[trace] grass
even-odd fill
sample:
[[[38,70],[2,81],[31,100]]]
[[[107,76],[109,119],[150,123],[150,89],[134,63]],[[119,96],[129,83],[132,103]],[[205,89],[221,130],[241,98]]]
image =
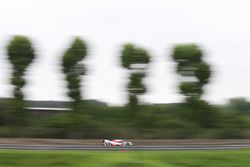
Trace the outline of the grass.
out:
[[[0,150],[0,167],[82,167],[86,166],[87,167],[247,167],[250,163],[250,150],[241,150],[219,151],[129,151],[131,152],[124,151],[118,152],[84,151],[27,151],[5,150]]]

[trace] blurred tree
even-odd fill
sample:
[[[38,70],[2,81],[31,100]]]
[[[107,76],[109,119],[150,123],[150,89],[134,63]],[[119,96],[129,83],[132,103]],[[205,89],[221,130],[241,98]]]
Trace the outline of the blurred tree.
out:
[[[78,37],[76,37],[69,48],[66,50],[62,58],[62,70],[65,75],[66,81],[67,81],[68,95],[73,101],[72,104],[72,108],[75,112],[76,111],[82,98],[81,95],[81,89],[80,91],[81,83],[81,76],[85,74],[86,72],[84,65],[80,63],[86,57],[87,53],[87,48],[85,42],[83,41]]]
[[[177,72],[181,77],[182,81],[179,86],[181,94],[182,93],[185,97],[186,95],[186,100],[187,102],[192,99],[193,100],[200,100],[202,95],[203,95],[203,89],[205,85],[209,82],[209,80],[211,73],[210,67],[207,63],[206,64],[202,58],[203,58],[203,54],[199,47],[197,45],[191,44],[186,44],[182,45],[177,45],[174,49],[172,56],[172,57],[177,64]]]
[[[241,97],[237,98],[233,98],[229,100],[229,104],[228,106],[231,111],[238,112],[246,113],[250,113],[250,102],[249,102],[244,98]]]
[[[0,103],[0,126],[7,124],[7,115],[8,117],[6,110],[6,104],[4,104],[1,100]]]
[[[12,65],[12,73],[11,82],[13,86],[14,84],[14,89],[13,94],[15,99],[12,112],[13,112],[15,119],[16,120],[12,120],[13,123],[17,123],[17,124],[21,123],[25,123],[25,120],[26,114],[24,111],[24,96],[22,90],[22,89],[25,85],[25,81],[24,76],[28,66],[31,64],[35,57],[35,53],[31,42],[27,37],[23,36],[14,36],[10,41],[8,45],[7,44],[7,49],[8,59]]]
[[[186,102],[191,109],[193,118],[190,119],[194,119],[202,126],[212,126],[213,119],[215,114],[211,111],[208,104],[201,99],[204,92],[204,87],[209,81],[211,74],[210,66],[204,62],[203,58],[203,54],[201,50],[197,45],[193,44],[185,44],[181,45],[176,45],[173,51],[172,57],[177,64],[176,70],[179,75],[182,82],[181,82],[179,86],[180,92],[182,94],[186,97]]]
[[[137,96],[140,95],[144,94],[146,92],[146,88],[144,84],[143,83],[143,79],[146,76],[145,71],[147,67],[147,64],[151,63],[150,62],[150,57],[146,50],[142,48],[137,47],[132,44],[125,44],[123,47],[121,57],[121,62],[122,66],[130,71],[130,80],[127,87],[127,90],[129,94],[128,97],[130,109],[130,111],[134,113],[138,110],[138,105],[139,101]]]

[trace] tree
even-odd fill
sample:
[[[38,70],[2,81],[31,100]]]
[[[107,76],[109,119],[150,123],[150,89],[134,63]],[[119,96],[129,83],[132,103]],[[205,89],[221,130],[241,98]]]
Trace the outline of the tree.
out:
[[[87,72],[86,71],[83,64],[81,64],[81,61],[86,57],[87,53],[87,48],[85,42],[83,41],[78,37],[76,37],[69,48],[66,50],[62,58],[62,70],[65,75],[66,81],[67,81],[68,95],[73,101],[72,104],[72,108],[75,112],[82,98],[81,95],[81,89],[80,91],[81,83],[81,76],[85,74]]]
[[[176,63],[176,71],[179,75],[182,81],[179,85],[180,93],[186,97],[186,102],[187,106],[191,109],[190,119],[195,121],[202,126],[212,127],[214,121],[215,113],[209,106],[206,102],[202,100],[202,96],[204,93],[204,86],[209,83],[209,81],[211,74],[210,66],[203,60],[203,54],[201,50],[197,45],[193,44],[184,44],[182,45],[178,45],[174,48],[172,56],[173,59]]]
[[[245,113],[250,113],[250,102],[248,102],[245,98],[241,97],[237,97],[239,98],[233,98],[229,100],[229,102],[228,106],[231,111]]]
[[[146,91],[146,87],[143,83],[143,78],[145,78],[146,74],[145,69],[146,71],[147,66],[150,62],[150,57],[146,50],[142,48],[134,46],[133,44],[125,44],[123,47],[121,55],[121,62],[122,66],[128,70],[129,70],[130,74],[130,79],[127,87],[129,104],[130,108],[130,111],[135,111],[135,113],[138,109],[138,102],[139,104],[138,95],[143,95]]]
[[[193,44],[185,44],[183,45],[178,45],[174,48],[173,52],[172,57],[177,64],[176,70],[180,77],[181,77],[182,81],[179,86],[180,92],[186,97],[186,101],[199,100],[200,100],[204,92],[204,86],[209,83],[209,81],[211,74],[210,66],[203,60],[203,54],[201,50],[197,45]]]
[[[14,117],[20,121],[15,122],[24,123],[25,119],[24,106],[24,96],[22,90],[26,83],[24,77],[26,71],[28,66],[31,64],[35,57],[35,52],[32,46],[31,42],[27,37],[23,36],[14,36],[10,41],[7,47],[8,60],[9,60],[12,66],[12,71],[11,84],[14,85],[13,96],[14,94],[15,104],[13,110]]]

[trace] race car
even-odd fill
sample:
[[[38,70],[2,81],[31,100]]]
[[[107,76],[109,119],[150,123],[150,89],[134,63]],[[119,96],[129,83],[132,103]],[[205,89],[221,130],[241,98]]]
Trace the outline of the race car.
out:
[[[133,145],[132,142],[128,142],[120,139],[104,139],[103,141],[103,145],[106,146],[132,146]]]

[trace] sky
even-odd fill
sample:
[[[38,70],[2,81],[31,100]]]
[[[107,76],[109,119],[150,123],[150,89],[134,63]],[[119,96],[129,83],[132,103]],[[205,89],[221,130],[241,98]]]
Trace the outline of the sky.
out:
[[[169,103],[182,101],[183,97],[178,91],[177,85],[179,80],[175,72],[175,64],[171,58],[172,47],[180,43],[198,43],[204,52],[205,60],[212,66],[213,72],[210,84],[206,86],[204,99],[212,103],[225,103],[229,98],[240,97],[250,98],[250,64],[250,0],[244,0],[39,0],[0,0],[0,97],[11,97],[12,86],[9,81],[11,71],[11,67],[7,60],[5,49],[12,35],[25,35],[32,39],[37,55],[36,59],[28,69],[25,77],[28,82],[24,89],[26,99],[35,100],[68,100],[66,93],[66,84],[64,80],[64,76],[61,72],[60,60],[64,50],[68,47],[74,36],[79,36],[88,44],[89,52],[84,62],[88,70],[87,75],[83,77],[82,93],[84,98],[100,100],[113,105],[123,105],[127,100],[125,91],[128,73],[120,64],[120,55],[121,47],[125,42],[130,42],[147,49],[152,58],[152,62],[149,66],[145,82],[149,91],[141,97],[142,101],[149,103]]]

